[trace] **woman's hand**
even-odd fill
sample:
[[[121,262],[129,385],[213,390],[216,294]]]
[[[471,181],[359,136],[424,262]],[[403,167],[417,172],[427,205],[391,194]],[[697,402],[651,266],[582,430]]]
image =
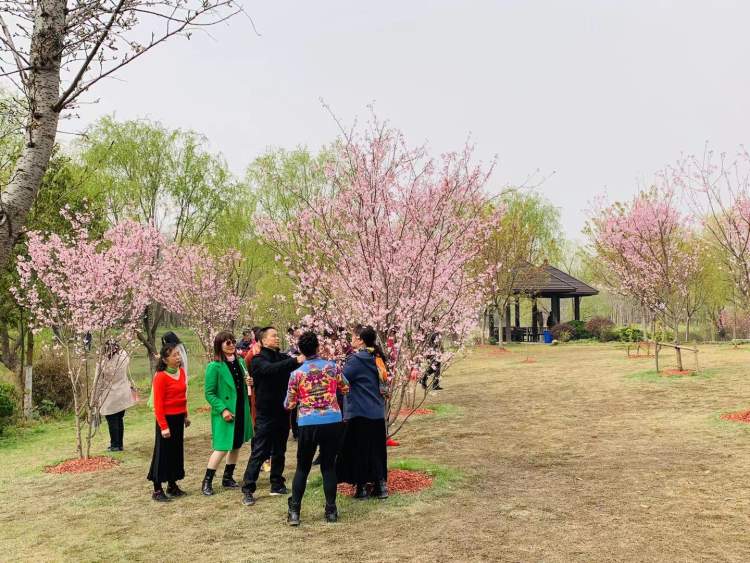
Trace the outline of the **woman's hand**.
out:
[[[222,413],[222,415],[223,419],[227,422],[231,422],[234,418],[232,414],[228,409],[224,409]]]
[[[186,416],[184,421],[184,425],[186,429],[188,427],[192,424],[191,423],[190,419]]]
[[[248,375],[249,376],[246,376],[245,380],[247,387],[251,387],[253,384],[253,378]]]
[[[171,433],[168,427],[167,429],[165,429],[161,430],[161,434],[163,438],[171,438]]]

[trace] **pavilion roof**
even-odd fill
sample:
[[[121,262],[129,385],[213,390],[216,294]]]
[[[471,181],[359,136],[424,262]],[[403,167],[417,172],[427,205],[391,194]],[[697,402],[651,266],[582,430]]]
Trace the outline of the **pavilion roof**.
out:
[[[539,297],[580,297],[598,295],[598,290],[579,280],[557,268],[545,262],[542,266],[537,266],[527,263],[520,271],[512,290],[512,294],[522,294]]]

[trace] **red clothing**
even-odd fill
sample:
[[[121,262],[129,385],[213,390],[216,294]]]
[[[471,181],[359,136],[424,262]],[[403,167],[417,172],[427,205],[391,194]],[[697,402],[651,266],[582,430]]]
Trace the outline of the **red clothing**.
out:
[[[166,415],[187,414],[186,381],[185,372],[183,368],[179,368],[179,376],[176,380],[165,371],[156,372],[153,382],[154,410],[157,422],[162,430],[168,429]]]

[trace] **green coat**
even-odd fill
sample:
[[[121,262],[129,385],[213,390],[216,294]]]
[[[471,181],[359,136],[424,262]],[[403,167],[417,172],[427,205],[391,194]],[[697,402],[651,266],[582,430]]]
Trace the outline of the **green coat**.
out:
[[[211,407],[212,443],[214,450],[223,451],[231,451],[234,440],[234,419],[228,423],[222,416],[222,412],[227,408],[234,416],[237,399],[237,393],[232,375],[226,363],[212,360],[206,367],[204,386],[205,397]],[[253,435],[253,431],[246,384],[243,377],[241,385],[244,398],[243,406],[244,410],[244,442],[249,441]],[[247,374],[247,368],[243,359],[238,357],[243,372]]]

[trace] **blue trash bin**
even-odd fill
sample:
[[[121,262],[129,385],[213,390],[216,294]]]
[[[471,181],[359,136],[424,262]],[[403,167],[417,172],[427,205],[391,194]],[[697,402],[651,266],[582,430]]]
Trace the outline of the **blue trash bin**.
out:
[[[543,340],[545,344],[551,344],[553,339],[552,334],[550,330],[545,329],[543,332]]]

